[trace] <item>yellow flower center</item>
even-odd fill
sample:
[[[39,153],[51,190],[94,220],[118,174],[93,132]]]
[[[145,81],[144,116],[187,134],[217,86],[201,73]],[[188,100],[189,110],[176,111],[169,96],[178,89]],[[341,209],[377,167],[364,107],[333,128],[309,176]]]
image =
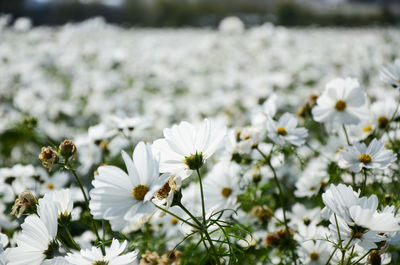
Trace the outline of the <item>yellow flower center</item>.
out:
[[[55,188],[54,184],[50,183],[48,185],[47,183],[47,188],[51,190],[53,190]]]
[[[222,196],[226,198],[227,198],[231,195],[232,191],[232,189],[227,187],[224,187],[221,192]]]
[[[313,261],[315,261],[319,259],[319,254],[315,252],[312,252],[310,255],[310,259]]]
[[[287,134],[287,132],[285,128],[281,127],[280,126],[277,130],[277,133],[282,136],[288,135]]]
[[[362,131],[364,132],[368,132],[372,130],[372,126],[370,125],[368,125],[364,127]]]
[[[367,164],[371,162],[372,161],[372,157],[368,154],[361,154],[360,158],[359,156],[359,161],[365,164]]]
[[[178,219],[176,218],[172,218],[171,220],[171,224],[175,226],[176,225],[178,224]]]
[[[383,129],[386,128],[387,125],[389,121],[387,117],[385,116],[381,116],[378,118],[378,122],[379,128]]]
[[[346,102],[342,100],[338,100],[336,103],[335,108],[339,111],[344,111],[346,108]]]
[[[133,195],[136,200],[144,200],[145,195],[146,195],[149,190],[147,186],[143,185],[139,185],[135,187],[132,192]]]

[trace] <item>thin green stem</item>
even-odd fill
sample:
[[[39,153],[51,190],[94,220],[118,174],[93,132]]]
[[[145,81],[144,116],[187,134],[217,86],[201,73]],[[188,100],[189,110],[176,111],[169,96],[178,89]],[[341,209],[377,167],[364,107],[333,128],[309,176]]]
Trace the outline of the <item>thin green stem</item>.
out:
[[[330,261],[337,250],[339,248],[336,246],[335,248],[326,262],[325,265],[328,265]]]
[[[205,211],[204,194],[203,189],[201,176],[198,167],[196,170],[199,180],[200,186],[201,197],[202,213],[203,223],[205,226],[206,222],[206,218],[205,220],[206,216],[205,218],[206,214]]]
[[[363,169],[364,179],[361,191],[361,196],[365,194],[366,185],[367,179],[367,171],[365,168]]]
[[[203,226],[199,220],[185,207],[183,205],[180,201],[178,204],[177,202],[177,206],[179,206],[184,212],[188,214],[191,218],[198,226],[199,227],[203,227]]]
[[[81,249],[80,247],[73,238],[68,228],[65,228],[66,234],[68,238],[68,239],[72,245],[75,250],[79,250]]]
[[[284,221],[284,225],[286,229],[286,233],[288,238],[290,237],[290,231],[286,215],[285,206],[283,196],[283,192],[276,172],[270,161],[269,157],[268,157],[257,147],[258,152],[263,156],[272,172],[274,177],[274,180],[278,189],[278,195],[280,202],[282,208]],[[294,264],[297,264],[296,257],[293,248],[291,250],[292,257]],[[271,152],[272,154],[272,149]]]
[[[67,163],[63,165],[67,170],[71,171],[74,176],[77,183],[80,188],[82,193],[84,197],[84,199],[85,205],[90,214],[89,202],[88,198],[81,182],[74,168]],[[98,242],[102,242],[98,232],[96,223],[92,215],[91,214],[92,223],[95,234],[98,241]],[[105,255],[105,250],[104,245],[101,245],[102,254]]]
[[[346,265],[350,265],[351,263],[352,256],[354,252],[355,245],[354,244],[352,248],[347,262]]]
[[[348,145],[351,146],[352,144],[350,142],[346,127],[345,127],[344,123],[342,126],[346,139]]]
[[[201,176],[200,173],[199,168],[197,168],[196,171],[199,179],[201,196],[202,212],[203,225],[201,226],[201,230],[204,234],[210,245],[211,250],[214,252],[215,256],[215,260],[217,265],[220,265],[220,261],[218,257],[218,254],[214,245],[209,234],[208,233],[206,225],[206,214],[205,209],[204,194]],[[198,221],[197,219],[192,217],[195,221],[195,222]]]

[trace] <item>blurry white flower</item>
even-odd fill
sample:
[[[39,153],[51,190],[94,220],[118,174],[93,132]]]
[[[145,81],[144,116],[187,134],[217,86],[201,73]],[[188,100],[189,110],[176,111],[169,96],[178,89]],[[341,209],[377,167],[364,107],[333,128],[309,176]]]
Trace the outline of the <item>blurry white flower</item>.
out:
[[[341,168],[349,169],[354,172],[359,172],[362,168],[373,169],[385,169],[392,163],[396,160],[396,156],[392,150],[386,150],[383,142],[374,138],[368,146],[368,147],[363,143],[356,142],[351,146],[347,146],[340,150],[340,159],[338,163]]]
[[[320,189],[326,186],[329,180],[329,177],[327,171],[327,162],[322,159],[313,159],[307,166],[296,183],[296,188],[295,195],[298,197],[310,197],[319,193]]]
[[[317,100],[317,105],[312,110],[313,118],[318,122],[326,122],[350,125],[348,124],[358,124],[363,119],[368,118],[368,110],[366,106],[366,98],[365,94],[359,86],[358,80],[350,78],[342,79],[338,78],[329,82],[326,86],[326,88],[322,95]]]
[[[207,175],[204,179],[203,186],[204,184],[205,198],[206,204],[212,211],[216,212],[225,209],[236,209],[237,196],[240,192],[239,179],[239,175],[241,170],[240,166],[233,162],[224,161],[217,163]],[[233,212],[228,210],[223,214],[229,215],[233,214]]]
[[[192,170],[201,167],[206,160],[212,155],[221,144],[226,134],[226,128],[224,127],[218,126],[206,118],[199,126],[195,126],[189,123],[184,121],[177,125],[164,129],[163,133],[165,138],[154,141],[152,147],[155,152],[160,154],[160,172],[163,173],[167,172],[173,175],[182,175],[183,178],[190,175]]]
[[[380,77],[383,82],[388,84],[395,88],[399,88],[400,86],[400,59],[396,59],[394,63],[391,65],[384,67],[383,66],[380,70]]]
[[[241,33],[244,31],[245,27],[243,22],[237,17],[232,17],[234,16],[230,17],[227,17],[222,20],[219,25],[219,30],[223,32],[230,33]]]
[[[277,122],[271,119],[268,119],[267,124],[268,137],[277,144],[283,145],[287,142],[297,146],[304,144],[305,138],[309,135],[306,129],[302,127],[297,127],[298,121],[294,115],[289,113],[284,113]]]
[[[297,203],[293,205],[291,212],[287,213],[288,217],[290,220],[290,225],[296,227],[300,225],[301,224],[308,226],[314,226],[318,224],[321,220],[321,209],[318,207],[311,209],[307,209],[303,204]]]
[[[16,20],[13,26],[16,31],[25,32],[23,31],[28,31],[32,26],[32,22],[29,18],[25,17],[21,17],[17,19]]]
[[[125,241],[121,244],[117,239],[113,239],[110,247],[105,247],[105,256],[103,256],[100,248],[94,247],[90,249],[84,249],[77,253],[68,253],[66,260],[70,263],[76,265],[91,265],[96,264],[119,265],[128,265],[132,264],[136,261],[138,253],[137,251],[127,253],[123,254],[127,246],[127,241]]]
[[[161,187],[169,176],[165,174],[159,177],[158,160],[153,156],[150,145],[140,142],[135,148],[132,159],[123,151],[122,156],[125,162],[128,174],[114,166],[102,166],[98,168],[98,173],[92,183],[94,187],[90,192],[90,210],[95,219],[103,219],[110,220],[119,219],[127,221],[139,221],[143,218],[151,214],[155,211],[155,207],[151,200],[153,196]],[[113,227],[117,231],[124,227]]]

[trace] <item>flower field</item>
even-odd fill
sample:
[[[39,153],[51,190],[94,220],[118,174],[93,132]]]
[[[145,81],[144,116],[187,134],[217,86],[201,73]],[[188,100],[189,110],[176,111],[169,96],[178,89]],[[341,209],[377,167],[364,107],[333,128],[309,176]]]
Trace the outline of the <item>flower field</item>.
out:
[[[5,17],[0,19],[0,265],[44,264],[68,265],[191,264],[400,264],[400,205],[398,157],[400,153],[400,59],[400,30],[387,28],[349,29],[313,28],[284,28],[268,24],[247,29],[235,18],[226,19],[218,29],[161,29],[125,28],[109,24],[98,18],[59,27],[32,27],[22,18],[9,27]]]

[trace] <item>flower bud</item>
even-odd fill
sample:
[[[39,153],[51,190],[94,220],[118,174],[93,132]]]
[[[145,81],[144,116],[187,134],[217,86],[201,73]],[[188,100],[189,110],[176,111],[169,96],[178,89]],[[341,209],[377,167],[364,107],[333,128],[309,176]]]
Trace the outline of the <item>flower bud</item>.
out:
[[[76,157],[77,149],[72,140],[65,140],[59,145],[60,153],[64,158],[66,160],[70,159],[71,157],[73,161]]]
[[[42,166],[49,169],[49,172],[53,166],[57,163],[59,158],[57,152],[50,146],[46,146],[48,147],[42,147],[41,152],[39,156],[39,158],[42,162]]]

